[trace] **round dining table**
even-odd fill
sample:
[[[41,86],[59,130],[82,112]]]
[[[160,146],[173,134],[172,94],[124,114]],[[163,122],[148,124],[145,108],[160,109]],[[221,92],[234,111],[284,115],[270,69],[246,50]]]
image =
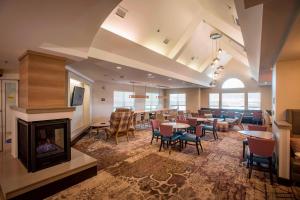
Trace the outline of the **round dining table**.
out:
[[[183,123],[171,122],[165,122],[161,124],[164,125],[168,125],[174,127],[172,128],[176,130],[179,129],[186,129],[190,127],[190,125],[188,124]]]

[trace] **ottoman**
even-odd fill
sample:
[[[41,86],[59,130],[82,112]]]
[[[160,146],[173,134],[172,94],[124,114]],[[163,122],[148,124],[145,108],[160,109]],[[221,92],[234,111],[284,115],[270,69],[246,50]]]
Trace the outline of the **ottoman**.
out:
[[[229,129],[229,123],[224,121],[220,121],[222,122],[218,122],[217,125],[217,129],[218,131],[227,132]]]

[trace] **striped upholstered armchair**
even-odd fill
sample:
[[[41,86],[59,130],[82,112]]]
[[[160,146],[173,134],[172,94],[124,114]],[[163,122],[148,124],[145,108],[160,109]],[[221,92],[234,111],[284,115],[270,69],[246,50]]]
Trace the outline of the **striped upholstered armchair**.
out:
[[[132,113],[130,112],[114,112],[111,114],[110,123],[110,127],[105,129],[106,135],[107,135],[107,139],[114,136],[115,138],[116,144],[118,144],[118,137],[122,135],[126,135],[127,139],[128,142],[129,140],[128,134],[130,125],[130,121],[132,117]]]

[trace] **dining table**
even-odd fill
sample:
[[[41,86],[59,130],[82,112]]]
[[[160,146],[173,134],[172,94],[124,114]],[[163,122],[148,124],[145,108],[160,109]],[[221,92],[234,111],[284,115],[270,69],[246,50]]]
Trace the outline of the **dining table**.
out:
[[[242,131],[237,131],[240,133],[246,136],[250,137],[254,137],[264,139],[273,139],[273,133],[268,131],[256,131],[244,130]]]
[[[186,129],[190,127],[190,125],[185,123],[170,122],[165,122],[161,124],[164,125],[168,125],[174,127],[172,128],[176,130],[181,129]]]
[[[220,122],[225,120],[222,118],[210,118],[196,117],[190,117],[198,120],[196,121],[199,122],[211,122],[215,119],[219,120],[217,121]]]

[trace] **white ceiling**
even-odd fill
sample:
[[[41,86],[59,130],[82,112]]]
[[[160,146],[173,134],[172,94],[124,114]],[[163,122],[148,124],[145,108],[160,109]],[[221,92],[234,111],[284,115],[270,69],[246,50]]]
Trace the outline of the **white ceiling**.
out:
[[[95,81],[102,81],[114,83],[125,84],[132,84],[132,82],[135,82],[135,85],[145,86],[150,87],[167,89],[165,88],[188,88],[199,87],[199,85],[194,84],[172,78],[154,73],[150,73],[146,71],[141,70],[101,60],[88,58],[89,59],[73,63],[69,65],[72,68],[84,75]]]
[[[179,82],[187,82],[201,86],[208,86],[211,79],[207,73],[208,67],[212,59],[212,47],[209,35],[213,32],[220,32],[223,36],[219,43],[224,51],[220,56],[221,62],[224,66],[232,57],[248,66],[248,59],[243,47],[244,43],[240,28],[233,21],[237,16],[234,1],[230,0],[125,0],[112,0],[108,1],[102,0],[68,0],[61,2],[46,0],[41,3],[39,0],[20,1],[16,0],[1,0],[0,5],[0,27],[5,27],[1,29],[0,48],[0,68],[16,68],[18,64],[17,58],[28,49],[64,56],[74,61],[81,62],[81,68],[93,76],[94,73],[88,72],[89,67],[82,66],[93,60],[103,60],[145,72],[154,72],[164,78],[171,77],[180,81],[171,87],[182,87]],[[125,19],[118,17],[115,13],[119,6],[127,10]],[[170,40],[168,44],[162,43],[166,39]],[[10,63],[4,65],[5,59]],[[97,65],[102,70],[106,70],[102,67]]]

